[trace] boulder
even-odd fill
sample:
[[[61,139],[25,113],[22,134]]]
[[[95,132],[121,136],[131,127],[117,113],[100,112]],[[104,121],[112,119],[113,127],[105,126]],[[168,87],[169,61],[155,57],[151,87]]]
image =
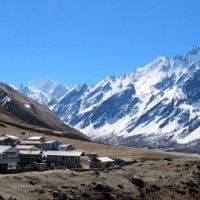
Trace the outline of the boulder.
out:
[[[124,189],[124,186],[121,184],[116,185],[119,187],[117,188]]]
[[[72,185],[71,188],[74,189],[78,189],[78,187],[74,185]]]
[[[94,171],[95,175],[99,176],[100,174],[98,170],[96,170]]]
[[[54,192],[52,194],[54,198],[59,198],[61,196],[60,192],[56,191],[52,191]]]
[[[106,192],[104,193],[103,194],[106,200],[116,200],[116,196],[115,198],[114,194]]]
[[[171,162],[172,160],[172,158],[168,157],[166,157],[162,160],[165,160]]]
[[[179,194],[185,195],[186,193],[187,192],[183,189],[178,189],[175,191]]]
[[[134,176],[134,177],[131,178],[130,181],[131,182],[135,185],[140,188],[143,188],[145,185],[143,180]]]
[[[113,189],[109,186],[104,184],[97,184],[94,188],[94,190],[101,192],[111,192],[112,190]]]
[[[189,194],[198,194],[198,190],[194,188],[189,188],[188,190]]]
[[[1,193],[0,195],[0,200],[5,200],[5,199],[2,195]]]
[[[71,186],[67,185],[63,185],[62,188],[64,189],[71,188]]]
[[[161,190],[159,186],[155,185],[149,185],[146,189],[146,193],[155,192],[160,191]]]

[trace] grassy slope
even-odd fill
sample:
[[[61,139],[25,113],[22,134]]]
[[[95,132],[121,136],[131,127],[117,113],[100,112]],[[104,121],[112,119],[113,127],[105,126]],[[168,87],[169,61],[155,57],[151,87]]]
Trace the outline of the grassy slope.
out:
[[[53,199],[53,191],[57,191],[61,194],[69,197],[72,199],[86,199],[90,200],[99,199],[121,199],[125,200],[136,199],[161,199],[165,200],[170,199],[200,199],[200,177],[200,163],[198,158],[186,157],[172,155],[168,155],[151,151],[135,149],[121,146],[106,145],[59,137],[49,135],[47,138],[51,140],[54,139],[58,140],[64,143],[70,143],[89,152],[96,152],[102,155],[114,157],[128,157],[136,159],[138,162],[130,166],[127,166],[120,170],[113,170],[109,173],[105,172],[100,172],[100,175],[97,175],[93,172],[85,172],[79,173],[75,172],[75,177],[70,170],[58,170],[42,172],[27,172],[20,174],[0,175],[0,193],[7,199],[11,196],[21,199],[33,200],[38,199],[44,200]],[[33,135],[41,135],[43,134],[33,131],[28,131],[7,125],[7,128],[3,127],[0,127],[0,131],[6,133],[13,134],[23,139]],[[141,189],[131,183],[129,180],[134,175],[142,178],[145,182],[145,187]],[[112,191],[108,193],[95,191],[94,189],[95,185],[99,183],[109,185],[112,189]],[[166,157],[171,157],[173,161],[162,160]],[[119,183],[123,185],[124,189],[118,187]],[[62,188],[63,185],[67,185],[69,188]],[[25,135],[20,133],[25,131]]]

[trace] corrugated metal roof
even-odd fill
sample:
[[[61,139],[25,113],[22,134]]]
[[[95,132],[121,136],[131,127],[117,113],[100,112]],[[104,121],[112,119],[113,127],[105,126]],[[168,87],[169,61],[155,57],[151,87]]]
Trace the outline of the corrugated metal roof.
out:
[[[5,141],[3,140],[10,138],[6,136],[0,136],[0,141]]]
[[[41,151],[30,151],[24,150],[20,150],[19,153],[25,155],[40,155],[41,153]]]
[[[47,143],[55,143],[56,142],[61,143],[57,141],[47,141],[43,143],[47,144],[45,143],[49,144]]]
[[[39,141],[21,141],[21,144],[43,144]]]
[[[15,148],[23,150],[24,149],[33,149],[31,148],[39,149],[37,147],[28,145],[17,145]]]
[[[63,144],[59,145],[59,147],[64,147],[73,146],[70,144]]]
[[[43,136],[33,136],[27,139],[30,140],[39,140],[45,137]]]
[[[3,153],[9,149],[13,147],[9,146],[0,146],[0,153]]]
[[[114,162],[114,160],[108,157],[98,157],[97,159],[102,162]]]
[[[19,138],[15,136],[11,135],[6,135],[7,137],[17,140],[19,140]]]
[[[118,158],[121,160],[125,162],[133,162],[134,160],[130,158]]]
[[[81,156],[83,152],[79,152],[75,151],[76,152],[70,151],[46,151],[42,152],[44,155],[51,156],[72,156],[77,157]],[[41,151],[25,151],[21,150],[20,153],[20,154],[27,155],[37,155],[41,154]]]
[[[78,157],[82,155],[84,153],[79,151],[75,151],[71,150],[73,151],[47,151],[44,153],[48,156],[51,156],[49,155],[54,156],[71,156]]]

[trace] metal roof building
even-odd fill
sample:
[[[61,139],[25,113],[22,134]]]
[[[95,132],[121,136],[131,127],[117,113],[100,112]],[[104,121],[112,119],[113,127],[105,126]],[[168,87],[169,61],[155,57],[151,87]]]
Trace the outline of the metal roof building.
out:
[[[31,145],[17,145],[15,148],[19,150],[33,150],[31,151],[35,150],[36,151],[40,149],[36,147]]]
[[[33,136],[29,138],[27,139],[29,140],[40,140],[44,138],[44,136]]]
[[[101,162],[114,162],[114,160],[108,157],[98,157],[97,160],[99,160]]]
[[[83,155],[84,153],[80,151],[75,151],[71,150],[73,151],[47,151],[45,152],[47,156],[64,156],[75,157],[79,157]]]

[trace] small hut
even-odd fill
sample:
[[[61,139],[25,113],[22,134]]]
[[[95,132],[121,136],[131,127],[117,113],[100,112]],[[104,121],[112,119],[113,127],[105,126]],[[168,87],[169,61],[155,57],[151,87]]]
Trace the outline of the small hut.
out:
[[[108,157],[97,157],[95,158],[90,160],[90,168],[102,168],[104,169],[109,168],[114,166],[115,161],[112,159]]]

